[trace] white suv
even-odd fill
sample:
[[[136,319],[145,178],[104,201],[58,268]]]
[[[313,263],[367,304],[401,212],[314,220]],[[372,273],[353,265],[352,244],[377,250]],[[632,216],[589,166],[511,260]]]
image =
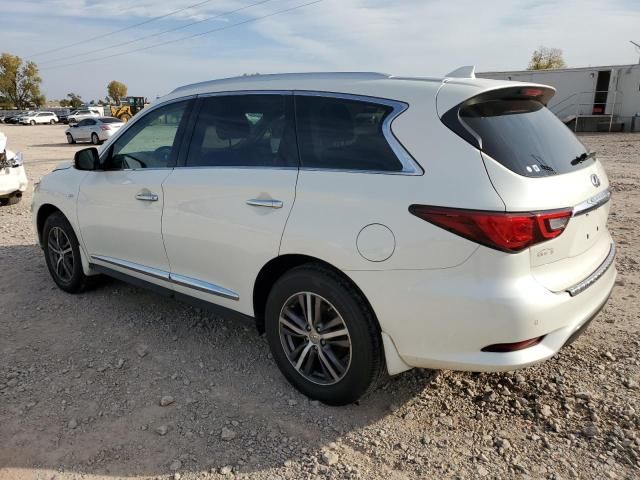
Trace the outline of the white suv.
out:
[[[58,123],[58,118],[55,113],[51,112],[33,112],[29,114],[20,118],[19,123],[27,125],[46,124],[50,124],[52,125]]]
[[[34,195],[33,218],[50,273],[60,288],[71,293],[81,291],[91,275],[103,273],[218,307],[221,311],[254,318],[260,332],[265,330],[274,359],[288,380],[306,395],[330,404],[351,403],[370,390],[385,371],[392,375],[413,367],[490,371],[516,369],[547,359],[578,335],[607,301],[615,281],[614,246],[607,228],[609,191],[607,177],[598,159],[545,107],[555,90],[542,85],[469,78],[404,78],[372,73],[263,75],[200,83],[179,88],[136,116],[101,148],[78,151],[73,166],[62,167],[43,178]]]
[[[93,118],[97,118],[102,116],[102,113],[98,109],[92,108],[82,109],[76,110],[72,112],[67,116],[67,120],[69,124],[78,122],[84,119]]]

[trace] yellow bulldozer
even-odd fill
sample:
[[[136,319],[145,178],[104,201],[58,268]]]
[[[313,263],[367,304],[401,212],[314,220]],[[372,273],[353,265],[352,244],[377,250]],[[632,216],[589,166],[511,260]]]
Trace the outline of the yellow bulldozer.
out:
[[[126,123],[130,120],[132,116],[141,110],[146,106],[145,97],[123,97],[118,105],[110,105],[111,116],[117,118]]]

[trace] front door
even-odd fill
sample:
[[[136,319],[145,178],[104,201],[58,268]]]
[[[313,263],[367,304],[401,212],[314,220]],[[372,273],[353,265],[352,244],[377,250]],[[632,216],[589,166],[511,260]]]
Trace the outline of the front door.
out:
[[[78,200],[78,217],[82,236],[92,263],[105,264],[109,266],[162,278],[168,277],[169,265],[162,240],[161,223],[164,200],[163,183],[171,172],[176,161],[181,129],[186,121],[186,112],[190,101],[180,101],[153,109],[124,131],[101,157],[102,170],[88,173],[81,184]]]
[[[164,183],[165,204],[162,224],[164,241],[171,266],[171,277],[178,290],[250,315],[253,311],[253,287],[260,268],[277,255],[286,221],[293,205],[298,171],[298,161],[292,110],[292,96],[280,93],[266,94],[211,95],[200,100],[194,131],[184,165],[176,168]]]

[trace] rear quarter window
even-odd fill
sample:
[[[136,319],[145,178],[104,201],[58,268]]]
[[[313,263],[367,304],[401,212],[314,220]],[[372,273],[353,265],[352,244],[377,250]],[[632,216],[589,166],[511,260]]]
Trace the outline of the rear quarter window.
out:
[[[393,107],[376,103],[332,97],[295,95],[296,119],[301,164],[303,168],[374,171],[401,171],[404,167],[389,145],[383,131],[384,120],[393,112]]]

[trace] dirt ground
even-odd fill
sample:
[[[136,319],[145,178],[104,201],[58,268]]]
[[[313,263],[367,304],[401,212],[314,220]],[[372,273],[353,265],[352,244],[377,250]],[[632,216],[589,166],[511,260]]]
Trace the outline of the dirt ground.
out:
[[[288,385],[271,360],[266,340],[257,335],[252,325],[236,323],[118,281],[107,281],[85,294],[73,296],[56,289],[46,270],[42,253],[35,243],[30,212],[31,192],[16,206],[0,207],[0,367],[0,479],[145,478],[347,479],[508,478],[555,479],[640,478],[640,317],[640,134],[601,134],[581,137],[606,165],[614,191],[610,228],[619,246],[617,286],[607,306],[578,341],[544,364],[511,373],[481,374],[414,370],[393,378],[370,397],[356,405],[334,409],[308,400]],[[11,149],[23,151],[31,183],[83,146],[66,145],[63,126],[2,126]],[[173,397],[166,407],[159,404],[163,396]]]

